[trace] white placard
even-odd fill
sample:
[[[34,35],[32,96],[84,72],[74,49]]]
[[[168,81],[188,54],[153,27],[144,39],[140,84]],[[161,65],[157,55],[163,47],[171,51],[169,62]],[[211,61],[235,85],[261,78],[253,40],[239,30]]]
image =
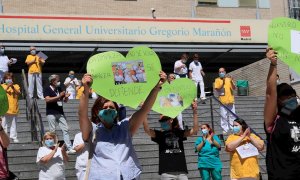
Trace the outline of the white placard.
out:
[[[252,144],[251,143],[247,143],[245,144],[240,146],[236,148],[236,149],[238,153],[242,159],[250,157],[259,155],[258,149]]]
[[[14,58],[9,59],[11,60],[11,64],[14,64],[18,61],[16,60],[18,59]]]
[[[300,54],[300,31],[292,30],[291,31],[291,52],[293,53]]]
[[[41,51],[36,55],[39,57],[43,59],[44,60],[45,60],[49,57]]]

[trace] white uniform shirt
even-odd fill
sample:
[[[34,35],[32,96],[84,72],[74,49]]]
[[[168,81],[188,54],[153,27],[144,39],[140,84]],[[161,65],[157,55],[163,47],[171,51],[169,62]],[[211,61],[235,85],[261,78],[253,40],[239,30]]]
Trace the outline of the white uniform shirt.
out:
[[[177,60],[174,65],[174,73],[177,74],[187,74],[188,70],[186,66],[182,68],[181,68],[178,70],[177,68],[183,65],[185,65],[181,60]]]
[[[0,70],[4,72],[8,72],[8,66],[9,60],[7,56],[0,56]]]
[[[88,145],[86,144],[84,148],[81,152],[76,153],[77,155],[75,167],[76,169],[76,175],[78,179],[79,180],[83,180],[85,176],[86,167],[88,159]],[[77,133],[75,136],[73,144],[73,149],[77,146],[81,144],[84,144],[84,142],[82,138],[82,133],[80,132],[81,133]]]
[[[39,180],[65,180],[65,168],[63,160],[62,152],[60,147],[59,147],[51,160],[45,164],[46,163],[40,163],[40,160],[45,156],[51,153],[52,151],[53,150],[49,148],[44,146],[42,147],[40,147],[38,151],[36,163],[38,163],[40,171],[39,172]]]
[[[199,62],[198,61],[198,66],[196,65],[194,61],[190,63],[189,66],[189,70],[192,71],[192,80],[197,82],[202,81],[203,81],[203,78],[201,73],[202,67],[201,63]]]
[[[92,157],[89,179],[94,180],[120,180],[120,177],[122,174],[123,180],[131,180],[139,177],[139,175],[141,172],[141,168],[132,143],[132,139],[129,126],[129,122],[128,118],[127,118],[113,125],[112,129],[107,129],[101,124],[99,124],[96,133],[96,137],[94,145],[95,146],[93,158]]]
[[[64,82],[65,85],[69,83],[70,84],[66,87],[66,91],[70,93],[75,93],[76,91],[76,86],[79,86],[79,83],[77,79],[78,78],[74,78],[71,82],[71,78],[69,77],[67,77]]]

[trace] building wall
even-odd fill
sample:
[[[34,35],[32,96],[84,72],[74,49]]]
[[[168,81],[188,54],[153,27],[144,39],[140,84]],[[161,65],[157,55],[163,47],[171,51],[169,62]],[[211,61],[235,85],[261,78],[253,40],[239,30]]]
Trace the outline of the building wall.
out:
[[[248,80],[249,82],[249,95],[252,96],[264,96],[266,91],[266,81],[269,69],[270,63],[269,59],[264,59],[257,62],[251,64],[229,73],[234,79],[235,81],[238,80]],[[280,78],[280,82],[282,83],[284,82],[290,84],[289,71],[288,66],[281,61],[278,61],[278,74]],[[300,87],[299,85],[298,91],[300,91]]]
[[[197,0],[138,0],[134,1],[114,0],[74,0],[70,1],[54,0],[32,0],[28,1],[22,0],[4,0],[3,5],[4,13],[9,14],[17,14],[56,15],[76,15],[83,16],[81,15],[96,16],[133,16],[152,17],[151,8],[156,8],[155,14],[157,18],[164,17],[179,17],[190,18],[195,9],[195,17],[200,18],[215,18],[238,19],[256,19],[256,8],[227,8],[204,6],[195,6]],[[270,9],[259,9],[262,19],[270,19],[274,17],[283,16],[287,15],[287,1],[283,0],[270,0]]]
[[[4,13],[23,14],[51,15],[79,15],[112,16],[135,16],[152,17],[151,8],[155,8],[156,10],[155,15],[158,17],[191,17],[191,0],[140,0],[134,1],[100,0],[50,0],[32,0],[28,1],[22,0],[7,0],[3,1],[3,5]]]
[[[231,8],[211,7],[206,7],[200,6],[196,8],[196,16],[199,18],[215,18],[234,19],[256,19],[256,9],[254,8]],[[259,10],[261,17],[261,19],[271,19],[271,13],[270,9],[261,9]]]

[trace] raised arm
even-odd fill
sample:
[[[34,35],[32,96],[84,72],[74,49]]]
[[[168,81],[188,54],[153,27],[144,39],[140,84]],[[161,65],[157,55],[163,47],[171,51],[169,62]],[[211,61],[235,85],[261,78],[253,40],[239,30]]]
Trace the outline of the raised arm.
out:
[[[161,88],[162,84],[165,83],[167,77],[165,73],[162,70],[159,75],[160,77],[160,79],[156,86],[152,89],[141,108],[132,115],[129,121],[130,131],[132,136],[136,133],[138,129],[141,125],[143,122],[147,120],[147,116],[151,109],[156,99],[158,93]]]
[[[193,114],[193,128],[185,131],[184,136],[187,137],[194,135],[196,135],[199,129],[198,117],[197,112],[197,103],[195,100],[192,104]]]
[[[155,131],[154,130],[149,128],[148,121],[147,117],[145,121],[143,121],[144,130],[151,138],[155,138],[156,134],[155,136]]]
[[[271,48],[267,48],[266,53],[267,58],[270,60],[270,66],[267,78],[267,82],[266,97],[264,109],[264,121],[266,129],[268,129],[273,123],[276,118],[277,112],[277,92],[276,88],[277,72],[277,53]]]
[[[252,144],[260,151],[262,151],[264,148],[264,144],[263,140],[259,139],[260,138],[254,137],[256,136],[252,134],[249,136]]]
[[[82,137],[84,141],[88,141],[90,134],[92,130],[92,126],[91,122],[88,117],[88,105],[89,97],[90,87],[92,84],[92,78],[90,74],[85,74],[83,78],[82,79],[82,83],[84,87],[84,90],[82,95],[80,99],[79,108],[79,112],[78,110],[79,117],[80,129],[82,133]]]
[[[45,164],[49,162],[53,157],[57,151],[59,146],[59,143],[57,143],[54,149],[47,155],[46,155],[40,159],[40,162]]]
[[[237,139],[226,144],[226,150],[230,152],[235,151],[235,150],[240,144],[243,140],[244,138],[250,134],[250,130],[248,127],[243,134]]]

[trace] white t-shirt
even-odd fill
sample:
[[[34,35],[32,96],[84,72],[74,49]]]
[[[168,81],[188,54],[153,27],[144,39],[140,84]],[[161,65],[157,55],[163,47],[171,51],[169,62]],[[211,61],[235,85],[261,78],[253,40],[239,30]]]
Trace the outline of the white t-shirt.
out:
[[[77,155],[75,167],[77,171],[76,174],[76,175],[79,180],[84,179],[86,168],[87,163],[88,159],[88,145],[86,144],[84,148],[81,152],[76,153]],[[81,144],[84,144],[84,142],[82,138],[82,133],[80,132],[81,133],[77,133],[75,136],[73,144],[73,149],[77,146]]]
[[[57,150],[57,151],[51,160],[45,164],[46,163],[40,163],[40,160],[45,156],[51,153],[52,151],[53,150],[49,148],[44,146],[42,147],[40,147],[38,151],[36,163],[39,165],[40,172],[39,170],[39,180],[65,180],[65,168],[63,160],[62,152],[60,146]]]
[[[192,80],[197,81],[203,81],[203,78],[201,73],[202,67],[202,66],[200,62],[198,62],[198,66],[196,65],[194,61],[190,63],[189,66],[189,70],[192,71]]]
[[[181,60],[177,60],[174,65],[174,73],[177,74],[187,74],[188,70],[186,66],[182,68],[181,68],[178,70],[177,68],[183,65],[185,65]]]
[[[65,85],[69,83],[68,87],[67,85],[66,87],[66,91],[69,92],[76,92],[76,86],[79,86],[79,82],[78,82],[77,78],[74,78],[71,82],[71,78],[69,77],[67,77],[64,82],[64,86]]]
[[[94,179],[101,180],[120,180],[120,175],[122,174],[124,180],[138,179],[141,172],[141,167],[134,149],[132,142],[132,137],[129,129],[129,119],[125,117],[125,119],[117,123],[109,130],[104,127],[100,122],[96,130],[96,138],[94,143],[95,147],[90,169],[89,179],[94,180]]]
[[[4,72],[8,72],[8,66],[9,60],[7,56],[0,56],[0,70]]]

